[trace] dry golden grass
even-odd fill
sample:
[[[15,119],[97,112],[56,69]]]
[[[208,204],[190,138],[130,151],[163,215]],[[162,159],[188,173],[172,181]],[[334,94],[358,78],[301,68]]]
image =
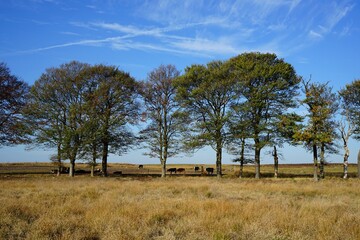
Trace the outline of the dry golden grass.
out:
[[[51,169],[55,169],[54,165],[50,163],[0,163],[0,175],[44,174],[47,175],[51,173]],[[127,176],[136,175],[150,175],[154,176],[156,175],[161,176],[161,168],[160,164],[146,164],[143,169],[139,169],[137,164],[117,163],[108,163],[108,169],[110,176],[116,171],[122,171],[123,175]],[[291,178],[295,177],[312,178],[313,174],[313,164],[279,164],[279,178]],[[336,177],[341,178],[343,175],[343,164],[330,164],[325,167],[325,173],[326,177]],[[195,164],[168,164],[167,168],[186,168],[185,175],[201,176],[201,172],[195,172],[194,169]],[[239,172],[239,164],[223,164],[223,171],[224,177],[236,177]],[[273,165],[261,165],[261,173],[262,177],[274,177],[274,169]],[[243,176],[246,178],[254,178],[255,167],[251,165],[246,165],[244,168],[244,172]],[[357,173],[357,166],[354,164],[350,164],[348,169],[349,173],[349,177],[356,177]],[[90,175],[90,167],[86,164],[76,163],[76,170],[85,170],[89,172],[84,174]],[[197,166],[210,167],[216,167],[213,165],[199,165]],[[184,174],[176,174],[181,176]]]
[[[148,177],[132,178],[108,178],[81,176],[70,178],[66,176],[56,177],[50,176],[18,175],[7,177],[1,177],[0,214],[0,239],[355,239],[360,239],[360,179],[326,179],[316,183],[309,179],[263,179],[259,180],[230,178],[222,179],[202,177],[181,177],[161,179]]]

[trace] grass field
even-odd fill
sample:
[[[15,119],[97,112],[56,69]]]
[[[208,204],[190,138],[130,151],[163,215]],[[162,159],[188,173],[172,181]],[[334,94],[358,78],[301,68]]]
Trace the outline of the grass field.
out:
[[[313,172],[311,166],[281,166],[282,171],[292,177],[275,179],[269,177],[258,180],[251,178],[253,167],[245,167],[249,177],[241,179],[235,178],[236,170],[231,166],[225,166],[225,177],[221,179],[203,176],[180,176],[163,179],[139,173],[136,166],[115,164],[109,166],[110,171],[127,169],[134,175],[107,178],[79,175],[73,178],[64,175],[57,177],[47,172],[53,166],[46,164],[24,164],[0,164],[0,181],[1,185],[0,204],[0,239],[355,239],[360,239],[360,180],[354,177],[346,180],[340,178],[342,169],[337,166],[327,166],[327,173],[332,176],[315,183],[311,177],[303,177]],[[157,172],[159,165],[144,166],[151,172]],[[263,166],[264,175],[272,170],[271,166]],[[187,171],[191,170],[189,165]]]
[[[56,168],[52,163],[0,163],[0,176],[28,174],[47,175],[51,174],[51,170]],[[133,176],[142,176],[146,175],[153,176],[161,176],[161,168],[159,164],[152,164],[144,165],[144,169],[139,169],[138,165],[123,163],[110,163],[108,166],[108,170],[110,177],[115,172],[122,171],[124,177]],[[313,164],[279,164],[279,177],[284,178],[313,178]],[[325,166],[325,175],[329,177],[337,177],[341,178],[343,175],[343,164],[329,164]],[[201,172],[194,172],[194,164],[167,164],[168,168],[186,168],[185,175],[190,176],[202,176]],[[236,177],[239,173],[239,165],[233,164],[225,164],[223,167],[223,171],[224,177]],[[274,176],[274,170],[273,165],[261,165],[261,176],[268,178]],[[255,169],[253,165],[244,165],[244,172],[243,176],[246,178],[253,178],[255,175]],[[354,164],[350,164],[348,169],[350,177],[356,177],[357,173],[357,166]],[[76,165],[76,169],[90,171],[90,167],[86,164],[78,163]],[[216,167],[213,165],[199,165],[197,166],[210,167]],[[176,174],[175,176],[182,176],[185,174]]]

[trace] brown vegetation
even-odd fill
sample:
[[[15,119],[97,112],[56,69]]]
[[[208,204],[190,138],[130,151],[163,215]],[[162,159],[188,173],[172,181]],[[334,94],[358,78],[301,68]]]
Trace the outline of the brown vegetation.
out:
[[[51,163],[0,163],[0,176],[29,174],[44,175],[54,175],[51,170],[55,170],[57,168]],[[121,176],[125,177],[140,176],[161,176],[161,166],[158,164],[146,164],[140,169],[137,164],[119,163],[111,163],[107,166],[110,178],[116,172],[122,172]],[[279,172],[278,177],[283,178],[311,178],[313,173],[313,164],[279,164]],[[215,165],[201,165],[204,172],[194,170],[194,164],[167,164],[168,169],[172,168],[174,169],[181,168],[185,169],[185,174],[187,176],[202,176],[206,175],[206,168],[209,167],[215,168]],[[343,175],[343,164],[328,164],[325,168],[325,177],[337,177],[341,178]],[[222,171],[225,177],[237,177],[239,174],[239,164],[223,164]],[[88,164],[78,163],[76,165],[76,175],[90,175],[90,167]],[[261,169],[261,176],[266,178],[274,176],[274,169],[273,165],[263,165]],[[243,177],[254,178],[254,165],[244,165],[243,173]],[[349,164],[348,170],[349,174],[349,177],[356,177],[357,173],[357,166],[354,164]],[[171,174],[173,176],[182,176],[184,173]],[[68,167],[66,163],[64,167]]]
[[[220,179],[204,177],[169,177],[165,179],[148,177],[116,177],[108,178],[81,176],[70,178],[66,176],[40,175],[0,175],[2,189],[0,197],[0,239],[360,239],[360,183],[359,179],[330,178],[316,183],[311,178],[269,179],[260,180],[229,178]]]

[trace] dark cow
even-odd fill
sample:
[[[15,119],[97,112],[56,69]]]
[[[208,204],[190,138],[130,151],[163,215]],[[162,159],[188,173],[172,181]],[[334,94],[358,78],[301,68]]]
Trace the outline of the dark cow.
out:
[[[145,167],[143,165],[139,165],[138,167],[139,169],[143,169]]]
[[[90,171],[81,169],[75,170],[75,173],[78,174],[85,174],[90,173]]]
[[[201,169],[197,166],[195,166],[194,169],[195,172],[199,171]]]
[[[176,173],[177,169],[175,168],[170,168],[166,171],[170,172],[171,173],[169,174]]]
[[[122,175],[122,171],[115,171],[114,170],[113,175]]]
[[[209,168],[211,167],[207,168],[206,169],[207,174],[208,174],[212,175],[214,171],[214,168]]]
[[[186,174],[185,173],[185,168],[178,168],[176,171],[180,173]]]

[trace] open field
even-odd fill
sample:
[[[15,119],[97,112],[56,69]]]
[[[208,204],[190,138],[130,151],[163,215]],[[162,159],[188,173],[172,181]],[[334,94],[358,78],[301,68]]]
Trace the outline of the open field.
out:
[[[67,177],[30,177],[1,179],[2,187],[0,216],[0,239],[7,239],[359,239],[360,235],[360,183],[358,179],[342,180],[327,180],[317,183],[307,179],[276,180],[266,179],[258,181],[247,179],[225,179],[190,177],[169,178],[165,180],[154,178],[131,179],[125,178],[95,178],[79,177],[71,179]]]
[[[50,171],[56,167],[51,163],[0,163],[0,178],[9,175],[35,174],[38,175],[52,175]],[[114,176],[118,177],[118,175],[112,173],[121,171],[123,177],[140,176],[161,176],[161,168],[159,164],[145,164],[143,169],[139,169],[138,165],[123,163],[109,163],[108,168],[109,176]],[[313,178],[313,164],[279,164],[279,178]],[[195,172],[194,169],[195,164],[168,164],[166,168],[185,168],[185,173],[178,174],[174,174],[171,176],[203,176],[200,171]],[[341,178],[343,175],[343,164],[329,164],[325,166],[325,173],[326,177],[336,177]],[[224,177],[236,177],[239,173],[239,165],[233,164],[225,164],[223,167],[223,171]],[[274,173],[273,165],[261,165],[261,177],[273,177]],[[246,178],[253,178],[255,170],[253,165],[245,165],[243,176]],[[87,164],[77,163],[75,169],[82,171],[80,175],[89,175],[90,168]],[[357,166],[354,164],[350,164],[348,169],[349,173],[349,177],[357,177]],[[201,165],[200,163],[199,167],[216,167],[213,165]]]
[[[138,175],[106,178],[81,175],[71,178],[65,175],[59,177],[49,174],[33,174],[29,173],[7,174],[3,172],[0,176],[1,189],[0,200],[0,239],[355,239],[360,239],[360,179],[354,178],[345,180],[337,177],[328,178],[315,183],[311,178],[297,177],[276,179],[268,178],[257,180],[250,178],[239,179],[234,177],[226,177],[222,179],[207,177],[179,176],[163,179],[156,177]],[[47,167],[34,164],[32,171],[37,167],[42,171]],[[231,165],[227,171],[231,172]],[[266,166],[262,169],[266,171]],[[303,169],[307,173],[307,168]]]

